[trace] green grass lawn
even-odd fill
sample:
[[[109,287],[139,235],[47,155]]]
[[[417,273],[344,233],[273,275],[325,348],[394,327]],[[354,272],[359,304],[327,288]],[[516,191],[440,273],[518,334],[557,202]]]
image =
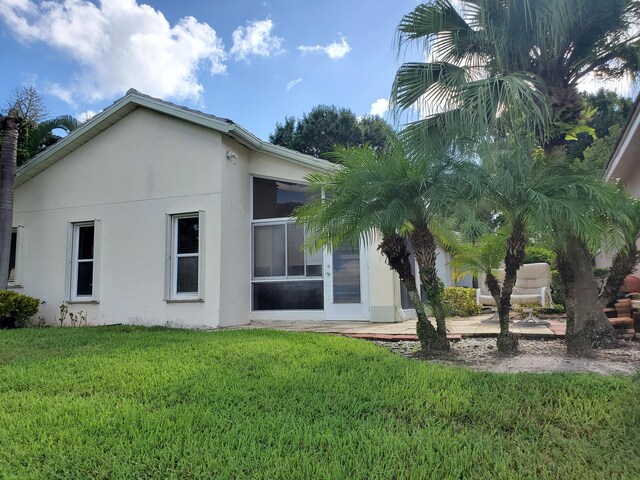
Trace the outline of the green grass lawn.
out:
[[[499,374],[481,373],[407,360],[371,343],[328,335],[265,331],[238,331],[204,332],[133,327],[55,328],[0,332],[0,478],[364,478],[554,478],[640,478],[640,382],[630,377],[604,377],[580,374]]]

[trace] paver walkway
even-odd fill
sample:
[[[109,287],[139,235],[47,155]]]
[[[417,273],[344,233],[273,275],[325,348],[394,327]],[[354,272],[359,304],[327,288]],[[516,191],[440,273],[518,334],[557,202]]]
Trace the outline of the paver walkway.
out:
[[[338,321],[285,321],[251,322],[250,326],[243,328],[268,328],[282,330],[332,333],[359,338],[386,340],[417,340],[416,331],[416,320],[409,320],[399,323],[342,322]],[[486,319],[491,315],[480,315],[472,317],[447,319],[447,326],[449,339],[459,339],[463,337],[480,337],[497,336],[499,329],[499,324],[484,324],[480,322]],[[524,338],[534,339],[539,338],[563,338],[565,334],[565,323],[557,320],[549,320],[550,326],[522,326],[510,325],[510,331]]]

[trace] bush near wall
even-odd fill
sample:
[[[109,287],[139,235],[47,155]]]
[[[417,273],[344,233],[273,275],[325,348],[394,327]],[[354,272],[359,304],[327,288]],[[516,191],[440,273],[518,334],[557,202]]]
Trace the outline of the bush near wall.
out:
[[[552,273],[551,291],[552,299],[554,304],[559,304],[564,305],[565,301],[561,278],[559,272],[556,270],[552,270],[551,275]]]
[[[444,289],[443,303],[445,310],[445,314],[447,317],[454,316],[469,316],[481,313],[481,307],[476,304],[476,290],[471,288],[461,287],[448,287]]]
[[[29,326],[31,317],[35,315],[38,311],[40,303],[39,299],[35,298],[12,291],[5,290],[0,292],[0,328],[23,328]]]
[[[552,269],[555,268],[556,258],[555,252],[547,248],[540,246],[531,245],[526,247],[524,259],[523,264],[536,263],[546,263],[550,265]]]

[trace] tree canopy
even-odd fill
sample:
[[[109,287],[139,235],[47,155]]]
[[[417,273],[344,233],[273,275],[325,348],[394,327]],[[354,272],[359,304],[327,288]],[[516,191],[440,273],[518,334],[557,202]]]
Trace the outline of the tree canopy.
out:
[[[577,135],[577,140],[568,142],[567,147],[567,157],[583,160],[587,156],[586,149],[595,146],[599,153],[599,157],[610,155],[611,151],[606,152],[605,145],[613,146],[617,137],[631,110],[633,102],[630,98],[620,96],[609,90],[601,89],[594,93],[582,93],[588,115],[584,122],[586,126],[592,128],[592,132],[582,132]],[[601,169],[604,165],[604,161],[599,160],[593,163],[594,168]],[[594,152],[590,154],[593,159]]]
[[[42,97],[34,86],[24,86],[13,90],[6,102],[3,110],[6,115],[16,119],[18,123],[17,166],[21,166],[31,158],[59,140],[60,136],[55,134],[55,130],[63,130],[68,133],[79,127],[81,123],[72,116],[66,115],[50,118],[50,113],[46,106]]]
[[[302,118],[297,120],[293,117],[285,117],[284,123],[277,123],[275,130],[269,137],[269,142],[320,158],[332,151],[336,146],[349,147],[358,147],[368,143],[374,150],[380,151],[395,134],[393,130],[381,117],[369,115],[359,118],[349,109],[334,106],[318,105],[309,112],[304,114]]]
[[[399,21],[397,43],[402,48],[413,44],[425,49],[422,57],[427,61],[404,63],[397,71],[391,94],[391,105],[397,113],[417,111],[421,117],[401,132],[415,153],[424,150],[432,137],[437,136],[463,150],[468,145],[471,149],[499,138],[526,143],[533,140],[540,151],[539,160],[563,163],[568,175],[578,166],[566,151],[572,137],[596,129],[588,124],[591,114],[579,90],[581,82],[593,76],[603,79],[621,78],[628,75],[634,78],[640,70],[640,37],[635,27],[640,21],[640,2],[636,0],[433,0],[418,6]],[[567,347],[576,354],[588,352],[593,342],[614,340],[611,326],[598,306],[592,266],[593,247],[581,236],[582,222],[564,222],[556,219],[551,226],[557,238],[557,258],[566,258],[565,269],[561,273],[564,289],[573,300],[567,307]],[[599,217],[608,220],[608,230],[617,230],[614,212],[601,211]],[[609,112],[615,117],[618,112],[600,110],[604,124]],[[545,198],[537,197],[533,205],[541,206]]]

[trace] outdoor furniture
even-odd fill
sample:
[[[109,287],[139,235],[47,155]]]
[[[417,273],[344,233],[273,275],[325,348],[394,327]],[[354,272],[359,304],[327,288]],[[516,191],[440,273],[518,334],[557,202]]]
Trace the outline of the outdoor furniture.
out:
[[[551,294],[551,271],[550,266],[546,263],[534,263],[522,265],[517,273],[515,285],[510,299],[512,305],[523,305],[536,304],[544,307],[552,303]],[[495,307],[496,305],[494,299],[488,292],[483,281],[483,289],[478,289],[476,294],[477,304],[482,306]],[[548,325],[548,322],[538,319],[532,314],[533,310],[531,307],[523,307],[523,311],[528,314],[525,318],[516,323],[522,325]],[[504,269],[499,269],[493,272],[501,283],[504,278]]]

